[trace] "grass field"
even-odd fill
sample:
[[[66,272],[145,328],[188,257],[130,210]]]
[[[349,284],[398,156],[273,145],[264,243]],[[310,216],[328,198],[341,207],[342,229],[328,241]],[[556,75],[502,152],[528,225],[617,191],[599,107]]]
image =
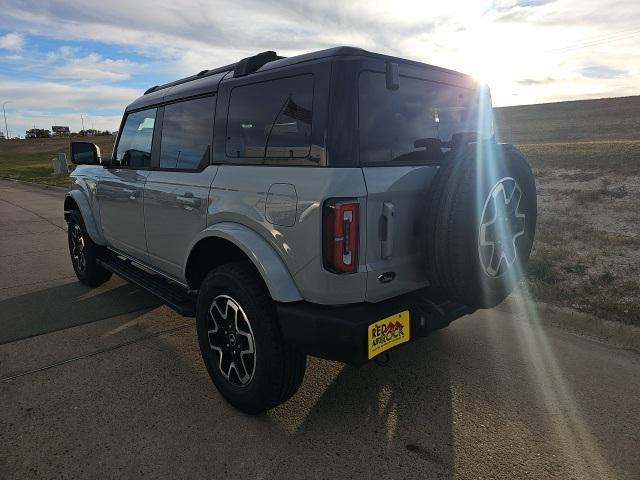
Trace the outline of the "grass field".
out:
[[[500,140],[518,145],[532,164],[537,181],[539,213],[537,234],[529,270],[528,280],[522,290],[537,299],[598,315],[604,318],[640,325],[640,96],[629,97],[499,108],[495,109],[496,129]],[[0,142],[0,176],[55,185],[67,185],[66,177],[51,177],[51,158],[59,152],[69,152],[69,139],[39,139]],[[114,137],[93,137],[89,140],[98,144],[104,156],[110,156]]]
[[[600,142],[542,144],[526,144],[521,147],[533,164],[538,188],[539,213],[537,234],[529,270],[529,288],[536,298],[628,323],[640,325],[640,180],[640,141]]]
[[[537,233],[530,265],[527,289],[535,298],[626,323],[640,325],[640,188],[640,97],[622,98],[525,106],[496,109],[496,124],[501,140],[518,144],[532,164],[537,181],[539,213]]]
[[[58,138],[0,141],[0,177],[9,178],[57,186],[68,186],[68,179],[64,176],[52,176],[53,169],[51,159],[59,153],[66,153],[69,162],[69,146],[71,140],[80,140],[91,141],[100,147],[102,156],[110,156],[112,150],[115,136],[100,136],[98,137]]]

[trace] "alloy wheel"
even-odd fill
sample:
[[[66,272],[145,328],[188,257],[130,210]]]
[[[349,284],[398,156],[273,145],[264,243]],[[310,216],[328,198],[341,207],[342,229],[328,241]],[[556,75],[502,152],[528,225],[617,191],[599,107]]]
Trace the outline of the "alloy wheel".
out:
[[[248,317],[238,302],[228,295],[218,295],[213,300],[209,309],[207,333],[210,347],[218,356],[218,369],[225,379],[234,385],[242,387],[248,385],[254,375],[256,363],[256,352],[253,332]]]
[[[77,267],[81,272],[84,272],[86,268],[85,243],[81,227],[77,223],[73,225],[71,233],[71,253],[73,260]]]
[[[506,177],[499,180],[492,188],[484,204],[480,222],[478,246],[480,259],[484,272],[490,277],[499,277],[505,274],[517,260],[517,241],[525,232],[525,213],[520,210],[521,201],[523,197],[522,189],[512,177]]]

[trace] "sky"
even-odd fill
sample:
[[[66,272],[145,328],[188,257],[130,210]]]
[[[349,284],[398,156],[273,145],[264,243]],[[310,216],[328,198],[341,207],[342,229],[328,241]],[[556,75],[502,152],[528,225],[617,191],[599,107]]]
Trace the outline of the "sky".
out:
[[[221,1],[207,0],[105,0],[27,1],[0,0],[0,104],[7,102],[5,108],[11,136],[24,136],[25,129],[67,125],[74,131],[86,128],[117,130],[124,107],[151,86],[226,64],[265,50],[275,50],[280,55],[288,56],[341,45],[347,45],[433,64],[471,74],[490,85],[494,106],[502,106],[640,94],[640,0],[395,0],[391,1],[329,0],[307,2],[292,0],[267,1],[247,0]]]

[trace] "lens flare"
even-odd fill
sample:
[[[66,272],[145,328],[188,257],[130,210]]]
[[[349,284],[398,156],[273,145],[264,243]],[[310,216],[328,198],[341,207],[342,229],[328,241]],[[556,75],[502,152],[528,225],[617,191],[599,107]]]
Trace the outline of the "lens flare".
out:
[[[561,452],[567,459],[567,464],[572,466],[580,478],[612,478],[612,473],[584,419],[570,386],[566,379],[556,354],[542,325],[541,319],[524,279],[523,262],[515,261],[507,271],[505,280],[514,285],[519,285],[520,293],[511,296],[509,300],[518,318],[523,320],[517,327],[517,337],[528,364],[528,372],[535,391],[539,394],[538,402],[546,412],[546,417],[550,419],[555,433],[560,440],[559,445]],[[481,218],[486,199],[487,188],[503,177],[505,159],[501,149],[491,147],[495,140],[480,141],[481,133],[494,128],[489,95],[483,85],[479,90],[479,106],[475,128],[479,139],[476,143],[476,218]],[[506,222],[497,222],[497,236],[506,238],[512,233],[507,230]],[[489,298],[491,293],[484,290],[485,298]],[[479,282],[484,286],[487,282]],[[526,234],[533,235],[533,231]]]

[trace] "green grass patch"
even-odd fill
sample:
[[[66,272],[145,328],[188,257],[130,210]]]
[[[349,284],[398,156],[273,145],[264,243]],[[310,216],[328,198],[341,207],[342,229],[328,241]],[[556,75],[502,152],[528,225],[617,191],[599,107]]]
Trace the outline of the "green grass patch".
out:
[[[53,168],[51,159],[59,153],[65,153],[71,169],[69,154],[70,138],[50,138],[48,139],[35,139],[0,141],[0,177],[56,186],[67,186],[69,182],[67,176],[52,176]],[[110,156],[114,141],[114,136],[79,138],[73,140],[91,141],[99,146],[103,156]]]

